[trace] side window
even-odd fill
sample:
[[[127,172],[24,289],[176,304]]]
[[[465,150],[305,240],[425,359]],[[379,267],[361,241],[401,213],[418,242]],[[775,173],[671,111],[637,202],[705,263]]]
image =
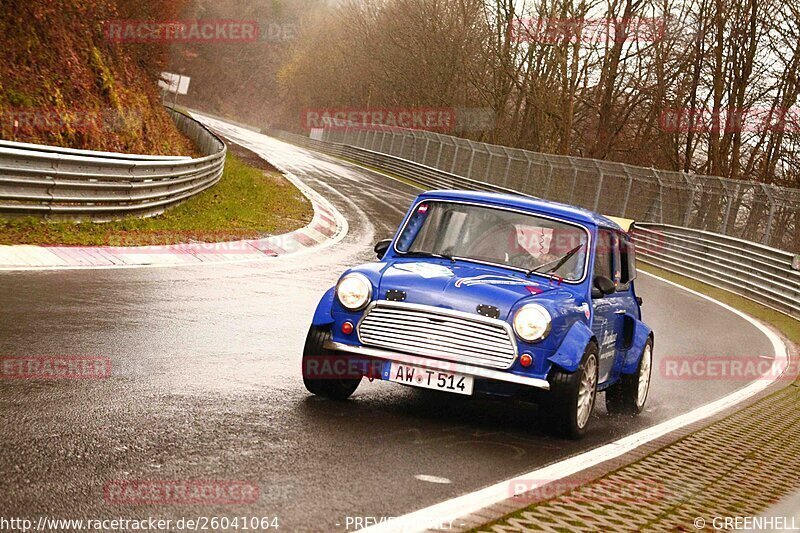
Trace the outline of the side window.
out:
[[[614,281],[613,258],[614,260],[614,240],[613,233],[608,230],[600,229],[597,235],[597,239],[594,266],[594,276],[604,276]]]
[[[621,268],[621,278],[620,283],[626,288],[636,277],[635,253],[634,246],[628,235],[621,235],[620,240]]]

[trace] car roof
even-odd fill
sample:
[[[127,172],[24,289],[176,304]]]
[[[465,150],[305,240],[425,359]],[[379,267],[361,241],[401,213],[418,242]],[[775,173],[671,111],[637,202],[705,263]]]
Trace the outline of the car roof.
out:
[[[624,231],[617,223],[606,217],[590,210],[566,204],[545,200],[530,196],[479,191],[457,190],[432,190],[421,194],[418,198],[432,200],[437,199],[481,203],[532,211],[550,215],[584,224],[598,226],[613,229],[619,231]]]

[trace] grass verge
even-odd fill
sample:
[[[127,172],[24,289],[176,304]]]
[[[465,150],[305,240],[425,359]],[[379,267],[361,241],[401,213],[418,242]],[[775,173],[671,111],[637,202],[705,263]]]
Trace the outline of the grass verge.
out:
[[[161,215],[149,218],[134,218],[105,223],[83,222],[50,222],[35,218],[0,219],[0,244],[24,244],[122,246],[172,244],[198,241],[215,242],[261,237],[288,232],[306,225],[314,215],[311,203],[269,163],[241,147],[230,145],[222,179],[214,186],[181,204],[168,209]]]

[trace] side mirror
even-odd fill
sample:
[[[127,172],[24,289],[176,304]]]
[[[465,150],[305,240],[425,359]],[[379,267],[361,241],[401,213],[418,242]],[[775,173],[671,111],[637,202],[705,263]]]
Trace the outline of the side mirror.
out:
[[[592,293],[591,294],[592,298],[602,298],[602,297],[616,292],[616,288],[614,282],[609,278],[605,276],[596,276],[593,281]]]
[[[391,244],[392,239],[384,239],[375,244],[374,250],[376,254],[378,259],[382,259],[385,255]]]

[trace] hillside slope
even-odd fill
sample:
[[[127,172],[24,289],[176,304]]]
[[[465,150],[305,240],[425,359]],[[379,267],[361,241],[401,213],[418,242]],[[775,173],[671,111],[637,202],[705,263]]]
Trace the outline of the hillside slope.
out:
[[[190,154],[194,152],[191,142],[182,135],[162,108],[157,80],[166,56],[165,44],[121,43],[108,38],[105,32],[107,21],[126,19],[147,20],[175,20],[183,2],[167,0],[140,0],[133,2],[106,0],[2,0],[0,11],[0,139],[48,144],[75,148],[158,154]]]

